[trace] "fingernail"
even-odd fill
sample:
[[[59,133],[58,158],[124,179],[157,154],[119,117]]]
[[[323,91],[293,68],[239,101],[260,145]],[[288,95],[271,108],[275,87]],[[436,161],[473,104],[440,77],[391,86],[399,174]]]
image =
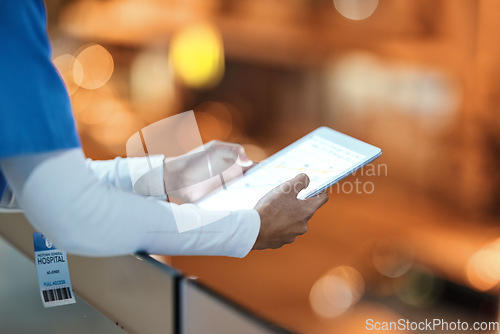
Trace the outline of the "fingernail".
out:
[[[248,167],[253,166],[251,165],[255,163],[249,159],[242,160],[239,156],[237,159],[237,161],[238,165],[242,167]]]

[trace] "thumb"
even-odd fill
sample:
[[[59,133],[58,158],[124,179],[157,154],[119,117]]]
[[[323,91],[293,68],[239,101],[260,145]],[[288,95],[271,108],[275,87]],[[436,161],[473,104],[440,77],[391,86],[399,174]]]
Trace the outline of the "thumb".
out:
[[[310,181],[308,176],[306,174],[302,173],[296,176],[292,179],[288,181],[283,184],[283,187],[288,189],[283,189],[285,192],[285,190],[289,193],[293,195],[295,197],[297,197],[298,193],[304,189],[308,186]]]

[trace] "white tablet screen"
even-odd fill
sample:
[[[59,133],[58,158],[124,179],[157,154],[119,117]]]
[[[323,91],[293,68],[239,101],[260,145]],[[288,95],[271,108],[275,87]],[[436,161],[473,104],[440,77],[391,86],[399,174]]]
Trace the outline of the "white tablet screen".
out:
[[[254,207],[260,198],[277,186],[301,173],[305,173],[311,178],[308,188],[300,192],[298,198],[303,198],[350,170],[364,160],[365,156],[332,142],[317,135],[313,135],[284,154],[278,153],[276,158],[265,161],[242,177],[229,183],[226,190],[220,189],[197,203],[199,207],[212,210],[231,210],[250,209]]]

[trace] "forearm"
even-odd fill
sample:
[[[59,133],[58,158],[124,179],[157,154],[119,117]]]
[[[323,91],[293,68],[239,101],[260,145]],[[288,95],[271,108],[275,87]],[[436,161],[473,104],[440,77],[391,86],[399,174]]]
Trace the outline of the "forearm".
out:
[[[131,192],[134,191],[132,182],[130,176],[127,160],[120,157],[111,160],[95,161],[91,159],[86,159],[86,166],[93,171],[98,180],[101,182],[109,184],[119,189]],[[5,191],[0,198],[0,208],[5,209],[19,209],[19,207],[14,193],[9,184],[5,190]],[[23,168],[20,168],[19,163],[17,166],[17,175],[24,175],[21,179],[18,177],[17,183],[24,182],[23,179],[29,175],[32,170],[26,166],[26,163],[23,163]],[[32,163],[36,165],[37,161],[30,161]]]
[[[116,157],[114,160],[105,160],[101,161],[97,160],[86,159],[86,166],[95,173],[98,179],[102,182],[112,185],[116,188],[131,192],[135,192],[142,195],[149,196],[165,196],[163,181],[163,168],[162,168],[164,157],[161,155],[154,155],[149,157],[127,158]]]
[[[34,167],[26,179],[17,173],[19,164],[30,164],[29,159],[14,158],[0,161],[0,165],[18,199],[19,204],[34,227],[49,237],[57,246],[70,252],[83,255],[104,256],[126,254],[141,251],[158,254],[172,254],[223,255],[242,257],[252,248],[260,228],[260,220],[257,212],[253,210],[234,212],[215,222],[181,233],[178,228],[185,223],[201,225],[215,213],[211,211],[204,211],[191,205],[176,205],[146,198],[132,193],[125,192],[110,185],[99,182],[93,172],[86,167],[82,152],[78,150],[71,150],[45,159]]]
[[[98,160],[86,159],[86,166],[95,174],[99,181],[112,185],[117,188],[123,190],[133,192],[133,185],[129,173],[127,159],[125,158],[117,157],[112,160]]]

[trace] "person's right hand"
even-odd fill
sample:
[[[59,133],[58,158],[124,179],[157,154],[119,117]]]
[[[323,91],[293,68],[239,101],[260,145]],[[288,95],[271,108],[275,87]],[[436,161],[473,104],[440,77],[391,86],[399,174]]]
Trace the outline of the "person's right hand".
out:
[[[305,174],[299,174],[294,178],[282,184],[271,191],[267,194],[256,204],[255,209],[259,213],[261,220],[261,225],[259,234],[255,243],[253,249],[279,248],[285,244],[292,243],[298,235],[304,234],[308,228],[308,221],[319,208],[328,201],[328,194],[324,192],[314,197],[302,200],[297,198],[297,194],[308,186],[309,182],[309,177]]]
[[[200,147],[181,156],[172,158],[165,158],[164,181],[165,190],[170,199],[177,198],[186,203],[192,203],[202,198],[225,183],[230,181],[235,178],[242,176],[244,172],[253,167],[253,163],[246,154],[242,145],[233,143],[228,143],[214,140]]]

